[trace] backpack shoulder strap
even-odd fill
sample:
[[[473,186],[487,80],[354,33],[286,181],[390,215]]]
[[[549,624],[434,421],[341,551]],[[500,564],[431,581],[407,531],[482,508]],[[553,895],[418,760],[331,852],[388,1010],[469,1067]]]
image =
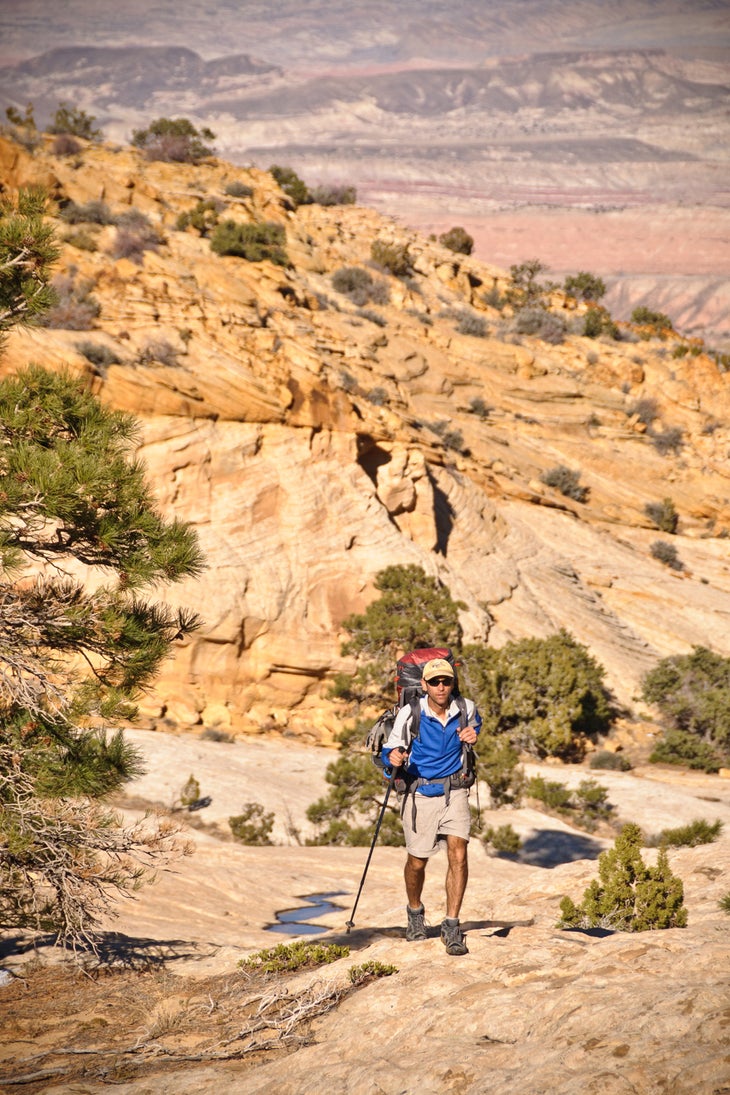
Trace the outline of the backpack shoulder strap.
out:
[[[410,703],[411,715],[410,730],[411,742],[419,737],[420,729],[421,708],[419,699],[413,699]]]
[[[468,724],[468,715],[466,701],[461,695],[458,695],[453,698],[458,705],[460,718],[460,729],[464,729]]]

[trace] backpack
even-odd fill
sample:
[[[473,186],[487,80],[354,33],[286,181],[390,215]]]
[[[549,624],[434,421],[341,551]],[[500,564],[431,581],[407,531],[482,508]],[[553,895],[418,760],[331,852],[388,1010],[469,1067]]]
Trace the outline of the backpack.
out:
[[[410,731],[412,741],[419,736],[421,710],[420,701],[424,694],[422,686],[422,675],[424,664],[433,659],[442,659],[447,661],[454,671],[454,686],[452,697],[459,707],[461,728],[467,725],[466,703],[459,692],[457,662],[449,648],[418,648],[402,656],[397,662],[396,669],[397,702],[380,715],[369,731],[366,744],[372,755],[373,762],[383,773],[384,779],[390,779],[390,773],[384,766],[381,754],[382,748],[389,735],[399,711],[406,706],[410,706],[412,717]],[[465,748],[465,768],[451,777],[453,786],[468,787],[475,783],[476,773],[473,749]],[[405,780],[398,778],[395,782],[396,790],[401,793],[406,790]]]

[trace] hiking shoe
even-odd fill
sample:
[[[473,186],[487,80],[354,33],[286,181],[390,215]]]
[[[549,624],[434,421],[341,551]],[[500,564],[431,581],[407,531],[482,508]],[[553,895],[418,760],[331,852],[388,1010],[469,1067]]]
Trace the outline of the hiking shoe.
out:
[[[419,941],[427,939],[427,935],[424,906],[421,904],[418,909],[412,909],[407,905],[407,917],[408,921],[406,931],[406,941]]]
[[[461,930],[458,919],[452,919],[446,918],[442,921],[441,928],[441,939],[445,946],[447,954],[454,956],[461,956],[467,954],[468,950],[463,932]]]

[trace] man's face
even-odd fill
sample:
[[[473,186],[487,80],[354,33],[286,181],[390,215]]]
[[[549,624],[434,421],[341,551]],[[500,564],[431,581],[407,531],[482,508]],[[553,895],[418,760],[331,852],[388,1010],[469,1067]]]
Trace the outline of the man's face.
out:
[[[445,705],[449,698],[454,684],[453,678],[445,676],[439,676],[428,681],[424,681],[424,686],[428,696],[435,700],[438,705]]]

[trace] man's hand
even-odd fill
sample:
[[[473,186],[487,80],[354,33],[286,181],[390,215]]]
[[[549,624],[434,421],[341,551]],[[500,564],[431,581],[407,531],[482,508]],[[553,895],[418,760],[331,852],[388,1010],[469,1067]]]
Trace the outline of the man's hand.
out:
[[[388,764],[394,768],[399,768],[403,766],[408,756],[407,750],[400,748],[395,748],[390,751],[389,755]]]
[[[477,734],[475,729],[472,725],[468,725],[460,730],[458,735],[460,740],[464,743],[471,745],[475,744],[477,738]]]

